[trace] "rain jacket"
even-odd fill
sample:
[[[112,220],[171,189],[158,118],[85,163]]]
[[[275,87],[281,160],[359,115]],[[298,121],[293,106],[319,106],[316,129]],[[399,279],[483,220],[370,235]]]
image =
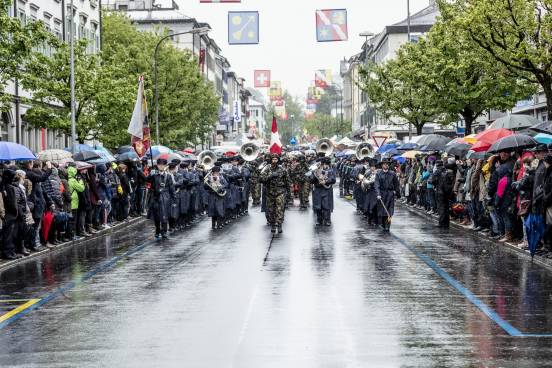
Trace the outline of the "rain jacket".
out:
[[[70,189],[71,195],[71,209],[74,210],[78,209],[79,204],[79,200],[78,193],[82,193],[84,191],[85,187],[84,183],[82,179],[76,179],[77,169],[74,167],[69,167],[67,171],[68,171],[68,176],[69,180],[68,181]]]

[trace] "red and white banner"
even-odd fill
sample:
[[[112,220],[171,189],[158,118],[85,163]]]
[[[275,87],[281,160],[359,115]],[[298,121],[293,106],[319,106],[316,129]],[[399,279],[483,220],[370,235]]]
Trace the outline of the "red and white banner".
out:
[[[326,69],[324,70],[317,70],[315,73],[315,86],[318,87],[323,88],[327,88],[331,83],[332,85],[332,78],[331,69]]]
[[[257,88],[269,88],[271,83],[271,74],[270,70],[255,70],[254,73],[254,87]]]
[[[277,125],[276,118],[277,117],[273,116],[272,124],[272,128],[270,146],[270,153],[281,154],[282,152],[282,145],[281,143]]]

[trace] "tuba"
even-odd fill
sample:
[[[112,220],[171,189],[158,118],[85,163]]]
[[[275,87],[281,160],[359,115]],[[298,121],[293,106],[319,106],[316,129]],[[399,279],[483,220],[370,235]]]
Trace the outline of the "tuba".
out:
[[[205,171],[209,171],[214,167],[216,160],[217,162],[217,157],[215,153],[209,150],[206,150],[201,152],[198,156],[197,160],[197,164],[203,167]]]
[[[211,188],[219,197],[225,197],[226,193],[226,191],[222,189],[220,182],[213,179],[212,171],[209,171],[205,177],[204,180],[204,184],[205,184]]]
[[[319,140],[316,144],[316,152],[319,153],[323,153],[327,157],[331,155],[333,153],[334,147],[333,143],[329,139],[325,138]]]
[[[252,143],[246,143],[241,146],[240,151],[240,155],[244,160],[249,162],[253,161],[257,159],[260,153],[260,149],[256,144]]]
[[[362,143],[357,146],[356,151],[356,157],[360,160],[362,160],[368,157],[373,157],[373,147],[368,143]]]

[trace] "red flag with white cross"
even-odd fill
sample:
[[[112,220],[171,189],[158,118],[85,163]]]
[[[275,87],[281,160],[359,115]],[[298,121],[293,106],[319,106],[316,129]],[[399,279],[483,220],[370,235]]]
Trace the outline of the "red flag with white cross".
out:
[[[254,73],[254,87],[257,88],[268,88],[270,87],[271,79],[271,74],[270,70],[255,70]]]

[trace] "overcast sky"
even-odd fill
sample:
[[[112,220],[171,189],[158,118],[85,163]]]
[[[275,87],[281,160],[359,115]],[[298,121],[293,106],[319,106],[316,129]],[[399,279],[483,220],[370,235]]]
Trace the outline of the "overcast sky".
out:
[[[268,69],[272,71],[272,80],[280,80],[284,89],[288,90],[291,94],[304,97],[317,69],[331,68],[333,73],[338,73],[339,61],[345,57],[349,57],[359,52],[364,39],[358,36],[361,32],[367,31],[378,33],[386,26],[405,19],[407,13],[406,0],[243,0],[238,4],[209,4],[201,3],[197,0],[175,0],[182,13],[195,18],[199,21],[209,23],[212,29],[210,35],[222,49],[222,54],[231,62],[231,69],[246,79],[247,86],[253,86],[253,70],[258,69]],[[227,11],[260,11],[260,43],[256,45],[229,45],[227,34]],[[344,42],[330,42],[320,43],[316,42],[315,21],[315,9],[347,8],[348,12],[348,22],[349,40]],[[410,0],[412,14],[428,6],[430,0]]]

